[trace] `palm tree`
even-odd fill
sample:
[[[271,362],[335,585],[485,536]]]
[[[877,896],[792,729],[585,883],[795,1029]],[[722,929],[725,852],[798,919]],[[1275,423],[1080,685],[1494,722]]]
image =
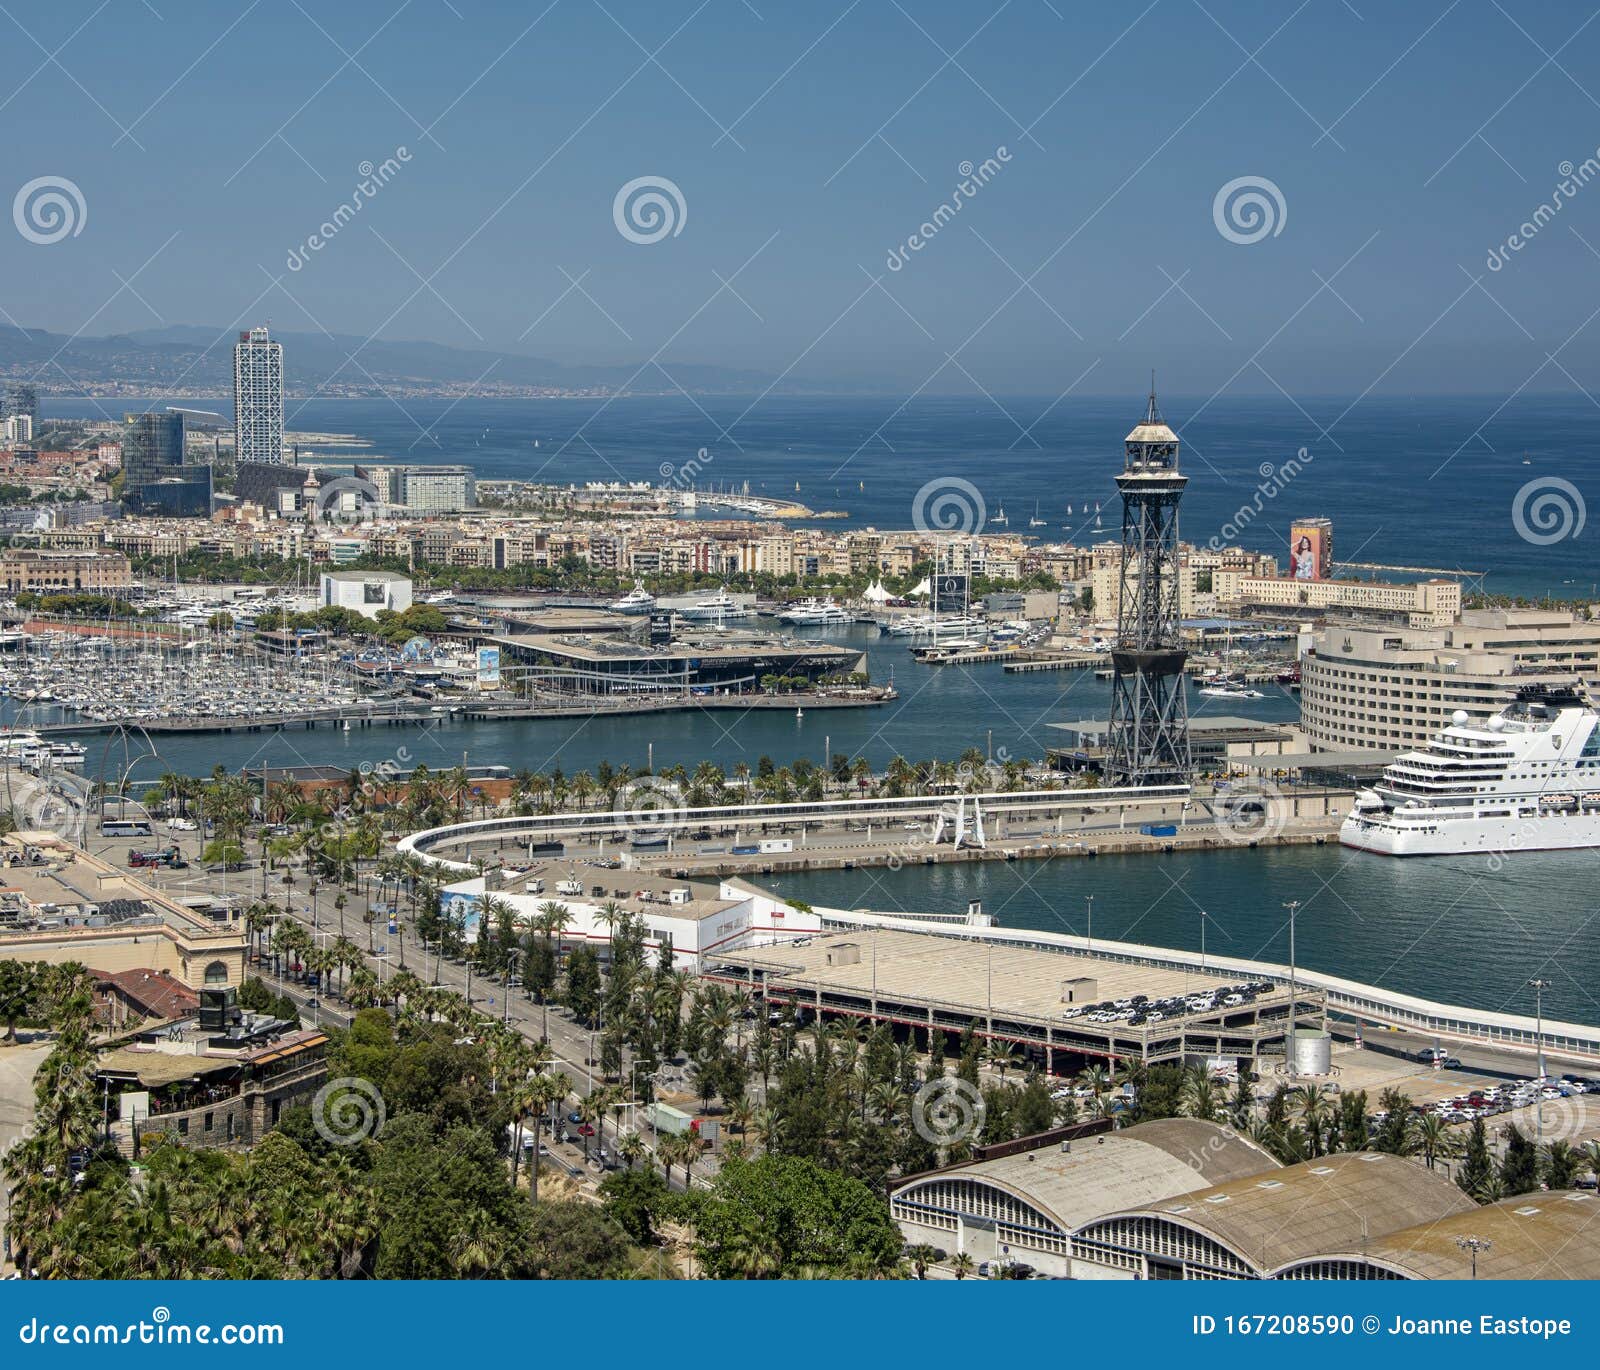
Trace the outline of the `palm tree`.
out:
[[[936,1261],[938,1253],[935,1248],[927,1244],[916,1244],[907,1248],[904,1255],[911,1263],[917,1280],[926,1280],[928,1266]]]
[[[1439,1114],[1430,1112],[1413,1119],[1412,1130],[1416,1151],[1420,1153],[1429,1169],[1434,1169],[1436,1158],[1454,1156],[1461,1150],[1460,1142],[1452,1133],[1446,1120]]]
[[[961,1280],[974,1273],[975,1264],[970,1254],[963,1251],[955,1254],[952,1259],[951,1263],[956,1279]]]

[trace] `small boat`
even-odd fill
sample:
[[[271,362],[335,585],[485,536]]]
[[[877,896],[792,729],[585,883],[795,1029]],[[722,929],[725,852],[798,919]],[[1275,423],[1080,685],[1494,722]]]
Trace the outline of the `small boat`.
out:
[[[342,725],[342,731],[349,733],[351,730],[351,725],[349,720],[345,720]]]
[[[803,707],[797,707],[795,716],[797,720],[803,720],[804,716]]]
[[[1036,500],[1035,513],[1029,521],[1029,528],[1036,528],[1045,526],[1046,521],[1041,518],[1039,514],[1039,505]]]
[[[991,523],[1000,526],[1008,526],[1008,519],[1004,509],[1003,503],[998,505],[997,511],[990,520]]]

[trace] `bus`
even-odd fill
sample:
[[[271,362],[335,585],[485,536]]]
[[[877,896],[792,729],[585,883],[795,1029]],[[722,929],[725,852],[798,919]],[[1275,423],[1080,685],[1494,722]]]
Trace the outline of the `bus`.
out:
[[[101,835],[108,837],[147,837],[152,835],[152,827],[148,820],[134,819],[136,820],[104,820],[101,824]]]

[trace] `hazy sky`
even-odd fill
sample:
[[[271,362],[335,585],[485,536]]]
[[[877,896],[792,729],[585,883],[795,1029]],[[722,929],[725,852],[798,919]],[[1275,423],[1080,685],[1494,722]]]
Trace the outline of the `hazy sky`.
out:
[[[233,327],[269,318],[279,327],[510,348],[564,360],[712,362],[896,389],[1136,393],[1152,365],[1181,392],[1542,391],[1600,388],[1600,180],[1578,185],[1600,142],[1600,23],[1582,7],[1470,0],[1148,3],[705,0],[701,3],[282,0],[203,5],[182,0],[55,0],[8,7],[1,107],[11,194],[38,177],[70,180],[87,206],[80,232],[49,243],[0,232],[0,307],[12,323],[94,335],[181,323]],[[642,177],[670,180],[685,206],[676,234],[631,242],[613,218],[617,191]],[[316,252],[305,243],[356,194],[362,165],[394,157],[397,172]],[[1253,182],[1273,230],[1233,220],[1216,195],[1241,177]],[[1564,162],[1579,169],[1520,251],[1505,242],[1557,194]],[[958,204],[918,250],[908,244],[943,204]],[[995,170],[956,201],[963,163]]]

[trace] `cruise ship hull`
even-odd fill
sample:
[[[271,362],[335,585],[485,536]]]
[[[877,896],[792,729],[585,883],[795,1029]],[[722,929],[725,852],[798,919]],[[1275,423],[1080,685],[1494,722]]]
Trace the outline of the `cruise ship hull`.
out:
[[[1438,855],[1501,854],[1600,847],[1600,811],[1575,814],[1553,814],[1519,819],[1499,818],[1455,818],[1445,821],[1414,825],[1347,817],[1341,826],[1338,840],[1344,846],[1381,854],[1404,857]]]

